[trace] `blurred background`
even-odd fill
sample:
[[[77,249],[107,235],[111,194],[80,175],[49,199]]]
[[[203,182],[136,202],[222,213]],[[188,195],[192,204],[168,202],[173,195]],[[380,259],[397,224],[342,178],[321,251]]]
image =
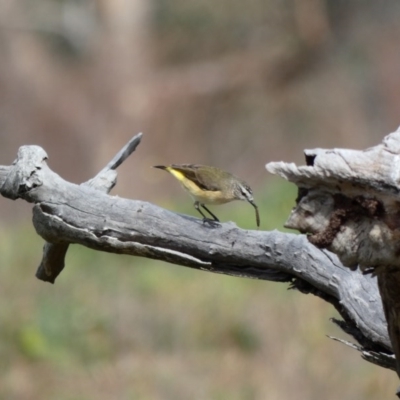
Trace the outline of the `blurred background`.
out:
[[[197,0],[0,0],[0,164],[9,165],[15,158],[19,145],[39,144],[48,152],[50,167],[66,179],[78,183],[93,177],[136,132],[145,132],[138,150],[119,169],[119,181],[112,194],[151,202],[172,210],[197,215],[190,199],[166,173],[149,168],[154,164],[199,163],[219,166],[245,179],[253,187],[261,212],[262,229],[281,229],[297,195],[294,187],[266,174],[264,164],[274,159],[303,163],[303,148],[346,147],[361,149],[377,144],[400,124],[399,1],[289,0]],[[31,225],[31,206],[21,201],[0,200],[0,400],[183,399],[372,399],[392,397],[398,382],[394,373],[363,362],[357,353],[328,339],[325,334],[346,337],[328,319],[338,315],[330,306],[313,297],[287,290],[287,285],[210,274],[143,259],[105,254],[74,246],[68,251],[67,266],[54,287],[36,280],[34,274],[41,257],[42,242]],[[248,204],[236,203],[215,210],[221,220],[234,220],[240,227],[255,228],[254,211]]]

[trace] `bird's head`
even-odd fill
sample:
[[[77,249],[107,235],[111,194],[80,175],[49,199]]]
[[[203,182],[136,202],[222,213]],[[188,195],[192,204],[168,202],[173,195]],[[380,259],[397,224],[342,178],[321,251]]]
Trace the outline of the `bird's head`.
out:
[[[254,201],[253,197],[253,193],[251,189],[248,185],[243,182],[237,182],[234,187],[234,195],[236,199],[250,202],[252,204]]]
[[[255,209],[256,215],[256,219],[257,227],[259,227],[260,223],[258,208],[254,201],[253,194],[253,193],[250,187],[244,182],[238,182],[235,184],[234,191],[234,195],[236,199],[241,200],[248,201]]]

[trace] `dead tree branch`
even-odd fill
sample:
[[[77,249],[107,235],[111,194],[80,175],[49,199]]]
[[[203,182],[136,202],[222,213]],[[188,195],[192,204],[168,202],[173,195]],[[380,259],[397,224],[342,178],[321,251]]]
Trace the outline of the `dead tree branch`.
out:
[[[305,151],[307,166],[298,166],[281,162],[269,163],[267,169],[295,183],[299,189],[297,204],[285,225],[308,234],[308,240],[321,249],[327,249],[337,254],[343,265],[353,270],[357,269],[377,276],[379,289],[388,325],[389,334],[397,362],[397,372],[400,377],[400,205],[399,198],[400,190],[400,129],[384,138],[382,144],[363,151],[340,149],[327,150],[319,149]]]
[[[141,139],[137,136],[92,180],[80,186],[63,180],[47,166],[47,155],[43,149],[37,146],[24,146],[19,149],[17,158],[13,166],[0,166],[0,194],[11,199],[20,198],[33,204],[33,222],[37,233],[46,240],[42,262],[37,273],[38,279],[53,282],[64,267],[64,258],[70,244],[80,244],[96,250],[151,258],[206,271],[280,282],[290,282],[291,287],[305,293],[311,293],[331,303],[344,319],[337,322],[341,328],[354,337],[360,344],[357,348],[365,359],[381,366],[395,369],[395,363],[375,277],[345,268],[333,253],[315,246],[303,235],[285,234],[277,231],[267,232],[243,230],[232,223],[209,226],[196,218],[171,212],[146,202],[114,197],[107,194],[116,182],[115,168],[123,162],[136,147]]]

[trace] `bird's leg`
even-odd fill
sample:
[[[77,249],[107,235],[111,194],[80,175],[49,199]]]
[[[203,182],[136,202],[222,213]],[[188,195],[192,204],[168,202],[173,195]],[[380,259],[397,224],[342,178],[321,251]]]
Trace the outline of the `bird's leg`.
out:
[[[201,204],[203,208],[204,208],[212,215],[214,219],[213,220],[207,217],[206,216],[201,210],[200,208],[200,204],[197,200],[194,204],[194,206],[199,213],[203,216],[203,223],[205,223],[206,222],[211,224],[219,222],[215,215],[214,215],[202,204]]]
[[[219,222],[219,220],[207,207],[203,204],[200,205],[213,217],[214,221]]]
[[[194,206],[198,212],[202,215],[204,220],[208,219],[205,215],[201,210],[199,206],[201,204],[197,201],[195,201]]]

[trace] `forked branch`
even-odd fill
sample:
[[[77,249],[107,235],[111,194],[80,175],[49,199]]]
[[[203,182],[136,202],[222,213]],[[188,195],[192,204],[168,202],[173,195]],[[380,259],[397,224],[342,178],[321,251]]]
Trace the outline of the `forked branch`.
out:
[[[64,266],[65,255],[70,244],[78,243],[96,250],[151,258],[202,270],[238,276],[282,282],[290,282],[291,287],[305,293],[312,293],[331,303],[339,312],[343,318],[339,325],[359,341],[361,354],[368,360],[382,366],[394,368],[394,360],[375,277],[351,271],[343,266],[335,255],[310,243],[304,235],[285,234],[275,231],[269,232],[242,230],[232,223],[209,226],[196,218],[171,212],[146,202],[114,197],[107,194],[115,183],[117,166],[121,164],[136,147],[140,140],[138,135],[92,180],[82,185],[76,185],[64,180],[49,168],[45,151],[37,146],[20,147],[17,159],[12,166],[0,167],[0,191],[3,196],[13,199],[21,198],[33,204],[33,221],[36,231],[47,241],[42,262],[37,273],[38,278],[52,283]]]

